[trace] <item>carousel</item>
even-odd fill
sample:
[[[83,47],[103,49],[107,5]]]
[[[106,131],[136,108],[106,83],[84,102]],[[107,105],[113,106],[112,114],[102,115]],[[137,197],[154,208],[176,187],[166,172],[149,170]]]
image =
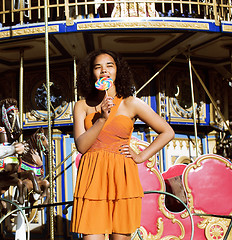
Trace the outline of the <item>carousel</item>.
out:
[[[0,0],[0,119],[0,157],[0,239],[65,239],[79,239],[83,236],[69,232],[73,194],[80,155],[75,148],[72,129],[73,125],[73,105],[79,98],[75,84],[76,74],[76,65],[91,51],[97,49],[105,49],[119,52],[128,62],[133,72],[135,80],[136,95],[146,102],[163,118],[172,126],[175,132],[175,138],[157,154],[138,166],[141,181],[145,194],[143,199],[141,227],[132,235],[132,239],[156,240],[200,240],[215,240],[232,239],[232,196],[230,185],[232,178],[232,9],[231,0],[107,0]],[[143,151],[157,135],[138,119],[135,123],[131,146],[137,152]],[[17,147],[23,147],[22,153]]]

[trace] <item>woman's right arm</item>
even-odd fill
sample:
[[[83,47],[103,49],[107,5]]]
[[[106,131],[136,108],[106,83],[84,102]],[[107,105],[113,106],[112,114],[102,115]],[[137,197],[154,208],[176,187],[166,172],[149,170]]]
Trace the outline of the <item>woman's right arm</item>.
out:
[[[74,107],[74,139],[77,150],[82,154],[84,154],[92,145],[95,141],[102,129],[109,115],[110,110],[113,106],[112,98],[108,97],[104,99],[102,103],[101,108],[102,113],[100,118],[94,123],[92,127],[87,130],[85,128],[84,121],[87,114],[86,111],[86,104],[84,100],[81,100],[76,103]]]
[[[0,158],[3,158],[14,155],[15,153],[20,154],[22,154],[24,150],[24,145],[21,143],[15,143],[9,146],[0,146]]]

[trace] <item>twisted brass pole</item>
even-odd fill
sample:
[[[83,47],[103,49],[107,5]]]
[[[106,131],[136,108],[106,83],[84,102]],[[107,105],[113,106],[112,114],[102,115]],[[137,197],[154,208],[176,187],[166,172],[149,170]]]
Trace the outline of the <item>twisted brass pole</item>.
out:
[[[48,134],[49,152],[48,156],[49,168],[49,172],[50,192],[50,203],[53,204],[53,177],[52,171],[53,166],[52,153],[52,142],[51,123],[51,112],[50,93],[50,80],[49,61],[49,48],[48,29],[48,7],[47,0],[45,0],[44,2],[44,6],[45,26],[45,41],[46,69],[46,75],[47,95],[47,102],[48,122]],[[54,208],[52,205],[50,208],[50,217],[49,215],[50,221],[50,240],[54,240]]]
[[[19,112],[20,124],[20,128],[23,129],[23,79],[24,81],[23,76],[23,66],[24,54],[24,50],[22,49],[20,49],[20,78],[19,82],[20,80],[19,93]],[[19,140],[21,143],[23,140],[23,134],[21,134]]]
[[[77,91],[76,80],[77,76],[76,63],[76,58],[74,55],[74,99],[76,103],[78,99],[77,96]]]

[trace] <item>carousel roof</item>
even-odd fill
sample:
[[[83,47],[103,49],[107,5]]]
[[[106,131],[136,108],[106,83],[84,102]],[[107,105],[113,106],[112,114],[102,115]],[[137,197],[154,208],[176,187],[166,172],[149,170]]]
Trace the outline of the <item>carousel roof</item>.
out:
[[[126,19],[97,19],[74,21],[72,26],[68,26],[65,21],[53,22],[49,22],[48,28],[49,34],[49,43],[50,59],[51,63],[68,61],[72,61],[74,56],[78,59],[82,58],[89,52],[95,49],[103,48],[113,50],[121,53],[124,57],[138,61],[169,61],[173,56],[178,55],[175,60],[178,62],[186,62],[186,55],[190,55],[195,64],[210,66],[215,68],[225,77],[232,76],[228,69],[231,60],[232,40],[231,30],[232,24],[224,23],[220,26],[216,26],[214,20],[204,20],[200,21],[195,19],[160,18],[152,19],[131,18],[130,20]],[[2,28],[0,32],[0,72],[19,68],[20,51],[23,50],[24,54],[24,65],[26,67],[44,64],[45,60],[45,50],[44,23],[38,24],[28,24]]]

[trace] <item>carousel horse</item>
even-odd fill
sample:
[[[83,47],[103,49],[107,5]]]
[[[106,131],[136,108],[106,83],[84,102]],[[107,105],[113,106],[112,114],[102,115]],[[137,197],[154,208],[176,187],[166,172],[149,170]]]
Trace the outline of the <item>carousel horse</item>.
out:
[[[37,181],[41,190],[41,193],[40,198],[42,198],[46,197],[45,202],[44,200],[43,204],[47,204],[49,201],[49,186],[50,186],[48,181],[43,179],[44,173],[43,162],[43,158],[42,154],[47,155],[48,153],[48,140],[45,135],[44,130],[41,126],[32,136],[31,134],[30,138],[26,141],[26,149],[22,155],[20,157],[22,162],[20,171],[24,172],[30,170],[34,172],[36,176]],[[27,179],[23,180],[24,190],[25,194],[27,191],[29,198],[29,202],[33,202],[38,199],[32,199],[30,194],[33,189],[33,187],[32,182]]]
[[[28,171],[20,173],[19,174],[18,170],[20,163],[16,154],[0,159],[0,194],[4,194],[8,190],[10,186],[17,186],[19,193],[17,200],[20,204],[24,204],[23,189],[23,180],[27,178],[32,182],[34,191],[38,193],[41,192],[36,179],[35,173],[32,171]],[[13,144],[18,141],[20,134],[21,136],[22,129],[20,128],[18,112],[17,105],[17,101],[12,98],[8,98],[0,101],[0,146],[9,146]],[[6,210],[6,206],[1,202],[2,211]]]

